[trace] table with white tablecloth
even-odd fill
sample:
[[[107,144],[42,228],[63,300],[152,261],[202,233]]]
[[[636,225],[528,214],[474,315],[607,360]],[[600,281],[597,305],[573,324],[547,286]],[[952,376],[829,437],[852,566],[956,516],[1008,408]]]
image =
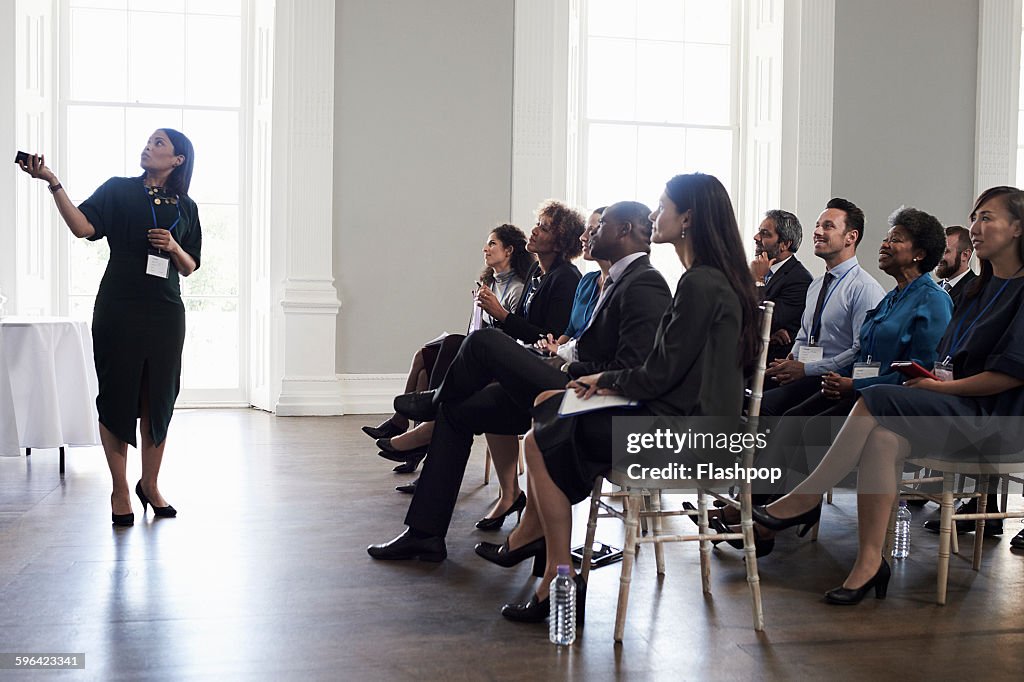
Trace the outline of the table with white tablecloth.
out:
[[[57,448],[65,446],[91,446],[100,444],[97,412],[95,403],[98,387],[94,364],[91,334],[87,323],[69,318],[45,317],[5,317],[0,320],[0,455],[17,456],[20,448]]]

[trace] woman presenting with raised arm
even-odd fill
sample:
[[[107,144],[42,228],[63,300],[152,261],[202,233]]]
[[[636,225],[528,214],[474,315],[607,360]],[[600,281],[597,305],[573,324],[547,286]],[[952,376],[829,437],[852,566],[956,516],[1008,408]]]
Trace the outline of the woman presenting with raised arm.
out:
[[[19,164],[26,173],[47,183],[63,220],[76,237],[94,240],[107,237],[111,254],[96,297],[92,325],[95,361],[99,384],[97,403],[101,439],[112,478],[111,510],[113,524],[125,526],[135,523],[126,471],[127,443],[136,446],[135,429],[139,418],[142,444],[142,476],[134,488],[145,511],[150,504],[156,516],[171,517],[177,514],[160,493],[158,479],[168,428],[180,382],[181,356],[185,333],[185,311],[180,295],[179,276],[189,276],[200,266],[201,228],[196,204],[188,195],[194,160],[193,146],[186,136],[170,128],[158,129],[149,137],[140,159],[141,177],[112,177],[76,208],[53,172],[47,167],[43,156],[33,155]]]

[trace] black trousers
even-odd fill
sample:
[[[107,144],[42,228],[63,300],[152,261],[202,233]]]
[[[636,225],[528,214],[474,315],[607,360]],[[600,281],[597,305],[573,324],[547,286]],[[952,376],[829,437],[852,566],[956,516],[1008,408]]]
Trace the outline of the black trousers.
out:
[[[516,435],[525,433],[531,426],[530,410],[537,395],[546,390],[561,389],[568,383],[569,377],[523,347],[503,332],[495,329],[483,329],[469,335],[462,344],[438,390],[439,409],[428,454],[405,520],[406,526],[431,535],[445,536],[450,524],[470,454],[474,434],[489,433]]]
[[[782,385],[776,385],[764,391],[761,406],[760,415],[767,417],[780,416],[821,391],[821,376],[805,376],[804,378]],[[766,379],[766,384],[772,380]]]

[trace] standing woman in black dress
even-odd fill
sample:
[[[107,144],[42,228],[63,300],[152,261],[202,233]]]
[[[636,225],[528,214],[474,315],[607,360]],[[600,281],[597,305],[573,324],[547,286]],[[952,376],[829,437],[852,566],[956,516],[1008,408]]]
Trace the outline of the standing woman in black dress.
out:
[[[157,129],[147,142],[139,163],[145,173],[138,177],[109,179],[79,206],[75,207],[42,156],[33,155],[20,167],[32,176],[47,182],[61,216],[76,237],[94,240],[107,237],[111,255],[96,297],[92,327],[95,361],[99,384],[97,403],[101,438],[112,478],[112,520],[115,525],[134,524],[130,490],[126,475],[127,443],[137,447],[135,435],[136,419],[141,419],[142,477],[134,489],[144,507],[151,505],[156,516],[173,517],[176,513],[159,491],[158,480],[168,429],[180,383],[181,356],[185,333],[185,310],[180,296],[179,277],[191,275],[200,265],[201,229],[196,203],[187,196],[194,163],[193,146],[186,136],[174,129]]]

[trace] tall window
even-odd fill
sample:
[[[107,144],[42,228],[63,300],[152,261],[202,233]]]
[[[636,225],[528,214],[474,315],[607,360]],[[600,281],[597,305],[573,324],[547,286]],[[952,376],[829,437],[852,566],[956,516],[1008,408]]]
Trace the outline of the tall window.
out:
[[[627,198],[641,201],[654,208],[666,180],[675,174],[698,171],[718,176],[735,201],[738,169],[738,9],[731,0],[588,0],[584,3],[583,66],[580,109],[580,194],[588,209]],[[655,248],[651,259],[673,284],[682,271],[674,252]]]
[[[1022,21],[1021,30],[1021,66],[1019,75],[1020,81],[1020,85],[1019,89],[1017,151],[1016,162],[1016,171],[1015,182],[1018,187],[1024,182],[1024,12],[1021,12]]]
[[[194,143],[196,159],[189,195],[197,202],[203,229],[203,257],[200,270],[181,281],[188,330],[183,360],[183,401],[244,401],[242,374],[244,359],[240,290],[243,245],[239,232],[242,182],[244,74],[242,60],[245,0],[62,0],[60,104],[64,178],[73,201],[80,202],[109,177],[140,175],[139,156],[149,135],[157,128],[171,127],[184,132]],[[91,242],[69,238],[65,274],[68,314],[89,319],[108,253],[106,241]]]

